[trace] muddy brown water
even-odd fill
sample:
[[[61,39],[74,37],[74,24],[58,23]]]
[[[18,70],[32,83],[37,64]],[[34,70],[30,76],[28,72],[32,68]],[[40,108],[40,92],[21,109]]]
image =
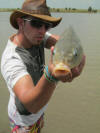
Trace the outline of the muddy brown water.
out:
[[[63,19],[60,25],[54,29],[51,29],[50,33],[58,34],[60,35],[66,27],[70,24],[74,27],[82,43],[86,57],[86,64],[84,70],[81,75],[80,77],[76,78],[73,82],[69,83],[59,83],[48,105],[47,111],[45,113],[45,125],[43,131],[43,133],[63,133],[61,132],[68,133],[100,133],[100,14],[96,14],[64,13],[54,13],[51,15],[56,16],[62,16]],[[5,83],[0,73],[0,133],[3,133],[10,132],[7,111],[7,106],[9,98],[9,93]],[[0,59],[4,48],[6,46],[7,40],[9,36],[16,32],[10,25],[9,22],[9,17],[10,13],[6,12],[5,13],[1,12],[0,15]],[[47,65],[50,53],[50,51],[49,50],[46,50],[46,63]]]

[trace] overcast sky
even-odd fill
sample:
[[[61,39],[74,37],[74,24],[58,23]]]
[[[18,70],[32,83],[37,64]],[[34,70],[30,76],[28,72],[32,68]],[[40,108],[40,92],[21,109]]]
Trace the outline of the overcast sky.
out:
[[[49,6],[53,8],[67,8],[65,7],[70,8],[74,8],[83,9],[87,9],[90,5],[92,8],[99,9],[100,9],[100,0],[47,0],[48,7]],[[20,8],[24,0],[0,0],[0,8]]]

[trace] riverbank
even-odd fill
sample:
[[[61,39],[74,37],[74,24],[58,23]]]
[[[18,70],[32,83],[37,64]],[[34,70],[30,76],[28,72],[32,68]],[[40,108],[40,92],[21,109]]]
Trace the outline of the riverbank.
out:
[[[68,13],[95,13],[100,12],[100,10],[95,10],[97,9],[92,10],[86,9],[82,9],[68,8],[69,9],[65,8],[50,8],[50,11],[53,12],[57,12],[61,13],[59,12]],[[11,12],[19,9],[20,8],[15,9],[17,8],[0,8],[0,12]]]

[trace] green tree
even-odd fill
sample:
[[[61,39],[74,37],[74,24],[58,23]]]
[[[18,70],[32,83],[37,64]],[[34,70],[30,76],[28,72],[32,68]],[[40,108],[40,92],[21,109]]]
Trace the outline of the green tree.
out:
[[[92,12],[92,8],[91,5],[88,9],[89,12]]]

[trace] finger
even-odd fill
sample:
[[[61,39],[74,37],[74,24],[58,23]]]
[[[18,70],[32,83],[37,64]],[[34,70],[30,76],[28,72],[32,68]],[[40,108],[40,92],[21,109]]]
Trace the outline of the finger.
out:
[[[53,56],[54,46],[52,46],[51,49],[51,55],[50,62],[53,63]]]
[[[76,67],[72,68],[71,70],[73,77],[76,77],[80,75],[82,71],[85,64],[85,59],[86,61],[85,57],[86,59],[85,55],[83,55],[81,63]]]
[[[65,78],[60,81],[64,82],[70,82],[74,79],[72,78]]]
[[[54,48],[54,46],[51,47],[51,51],[53,54]]]
[[[60,79],[62,82],[71,82],[73,79],[72,75],[69,73],[69,74],[61,76]]]
[[[82,59],[82,60],[78,67],[79,74],[80,73],[81,73],[85,64],[86,57],[84,55]]]

